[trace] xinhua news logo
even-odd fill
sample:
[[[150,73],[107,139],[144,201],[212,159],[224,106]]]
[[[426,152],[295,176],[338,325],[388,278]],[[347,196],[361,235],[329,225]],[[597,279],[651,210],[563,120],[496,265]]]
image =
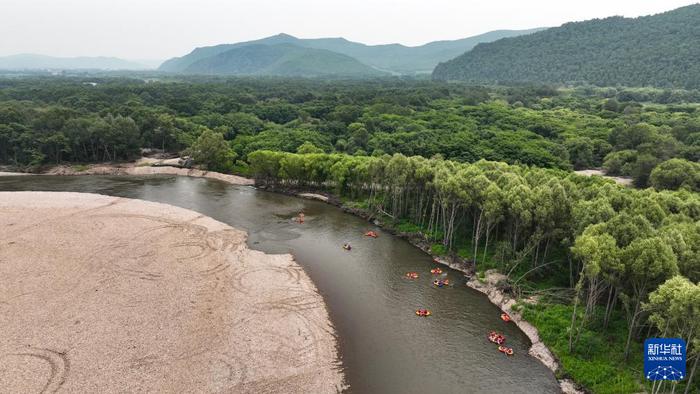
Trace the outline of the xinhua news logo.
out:
[[[662,380],[677,381],[684,379],[686,376],[686,345],[685,341],[679,338],[650,338],[645,341],[644,346],[644,372],[646,379],[654,381]]]

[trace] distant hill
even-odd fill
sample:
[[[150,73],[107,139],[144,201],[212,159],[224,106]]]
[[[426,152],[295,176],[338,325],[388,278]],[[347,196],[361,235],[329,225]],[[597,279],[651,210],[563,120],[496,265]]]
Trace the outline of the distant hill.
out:
[[[378,45],[367,45],[338,38],[301,39],[285,34],[278,35],[253,41],[197,48],[187,55],[164,62],[159,69],[163,71],[174,72],[185,72],[190,65],[198,61],[238,47],[254,45],[265,45],[292,44],[297,46],[331,51],[353,57],[360,62],[378,69],[399,74],[430,73],[439,62],[451,59],[471,49],[480,42],[490,42],[502,38],[532,33],[543,29],[533,29],[529,30],[501,30],[459,40],[432,42],[421,46],[411,47],[398,44]]]
[[[236,47],[212,56],[202,58],[186,67],[183,72],[191,74],[238,75],[268,75],[301,77],[334,76],[359,77],[384,75],[384,73],[361,63],[352,57],[326,50],[302,47],[290,44],[267,45],[257,44]]]
[[[121,70],[139,70],[151,68],[147,66],[139,63],[112,57],[55,57],[33,54],[20,54],[4,57],[0,57],[0,69],[11,70],[35,70],[56,69],[60,70],[77,69]]]
[[[609,86],[614,85],[700,88],[700,3],[657,15],[634,18],[614,17],[567,24],[530,35],[504,39],[486,44],[479,44],[471,51],[436,67],[432,77],[442,80],[465,80],[475,82],[572,82],[577,81]]]

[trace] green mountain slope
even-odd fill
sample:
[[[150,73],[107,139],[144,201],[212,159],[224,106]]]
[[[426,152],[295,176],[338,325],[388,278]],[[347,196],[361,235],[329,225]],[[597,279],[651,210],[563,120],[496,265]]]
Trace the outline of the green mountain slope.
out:
[[[530,30],[499,30],[464,39],[432,42],[421,46],[410,47],[398,44],[378,45],[367,45],[348,41],[342,38],[332,38],[301,40],[305,46],[330,50],[351,56],[366,64],[382,69],[402,74],[423,73],[430,73],[438,63],[452,58],[472,49],[476,45],[483,42],[491,42],[503,38],[532,33],[543,29],[534,29]]]
[[[294,37],[285,35],[278,35],[272,37],[251,41],[233,44],[222,44],[214,46],[196,48],[190,53],[184,56],[170,59],[161,64],[158,70],[169,72],[184,72],[190,66],[196,62],[217,55],[235,48],[251,45],[273,45],[287,43],[292,43]]]
[[[300,39],[286,34],[282,34],[258,40],[231,44],[225,44],[208,47],[197,48],[189,54],[182,57],[170,59],[161,65],[160,70],[171,72],[184,72],[189,66],[198,61],[238,47],[253,45],[265,45],[292,44],[302,47],[327,50],[353,57],[363,63],[379,69],[401,74],[428,73],[441,61],[449,60],[471,49],[480,42],[491,42],[502,38],[532,33],[543,29],[534,29],[530,30],[501,30],[459,40],[432,42],[421,46],[409,47],[400,44],[378,45],[367,45],[338,38]]]
[[[665,13],[632,19],[616,17],[566,24],[527,36],[503,39],[492,43],[478,45],[470,52],[437,66],[433,74],[434,79],[449,80],[466,80],[476,82],[567,82],[578,81],[610,86],[617,85],[699,88],[700,81],[700,3]]]
[[[46,69],[90,69],[113,70],[137,70],[150,68],[148,66],[134,62],[112,57],[73,57],[69,58],[57,57],[33,54],[20,54],[10,56],[0,57],[0,69],[23,70]]]
[[[290,44],[265,45],[257,44],[232,48],[219,54],[201,59],[188,66],[183,72],[191,74],[238,75],[268,75],[306,77],[325,76],[345,76],[349,77],[370,76],[380,76],[384,73],[361,63],[352,57],[325,50],[300,47]]]

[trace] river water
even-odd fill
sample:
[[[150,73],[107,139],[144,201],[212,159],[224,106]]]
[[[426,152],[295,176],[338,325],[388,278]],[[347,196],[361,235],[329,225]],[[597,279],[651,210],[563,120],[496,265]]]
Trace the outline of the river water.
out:
[[[442,288],[432,287],[431,258],[408,243],[376,228],[365,221],[326,204],[257,190],[251,187],[233,186],[214,180],[169,176],[132,177],[87,176],[73,177],[25,176],[21,177],[0,177],[0,191],[28,190],[88,192],[167,203],[196,211],[249,232],[249,247],[269,253],[291,253],[312,279],[325,299],[333,323],[337,331],[343,369],[352,393],[558,393],[559,389],[553,374],[535,359],[526,354],[530,341],[512,323],[507,324],[500,320],[500,310],[479,293],[466,287],[461,273],[442,267],[453,286]],[[513,357],[506,357],[485,339],[491,329],[503,332],[515,353]],[[429,308],[434,314],[427,318],[418,318],[414,312],[421,307]],[[419,271],[420,279],[411,282],[402,277],[408,271]],[[297,224],[291,220],[302,209],[306,215],[305,224]],[[364,237],[363,233],[370,229],[379,232],[379,239]],[[345,242],[351,242],[352,250],[348,252],[340,247]]]

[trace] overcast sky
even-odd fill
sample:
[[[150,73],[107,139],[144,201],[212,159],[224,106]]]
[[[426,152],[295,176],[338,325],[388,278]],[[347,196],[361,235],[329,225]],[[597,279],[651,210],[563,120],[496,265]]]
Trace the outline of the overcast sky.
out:
[[[372,44],[397,42],[408,45],[419,45],[430,41],[462,38],[497,29],[522,29],[546,26],[557,26],[567,22],[618,15],[633,17],[661,12],[697,2],[684,0],[453,0],[0,0],[0,55],[23,53],[37,53],[58,56],[114,56],[132,59],[162,59],[185,54],[195,47],[255,39],[283,32],[304,38],[341,36],[351,40]]]

